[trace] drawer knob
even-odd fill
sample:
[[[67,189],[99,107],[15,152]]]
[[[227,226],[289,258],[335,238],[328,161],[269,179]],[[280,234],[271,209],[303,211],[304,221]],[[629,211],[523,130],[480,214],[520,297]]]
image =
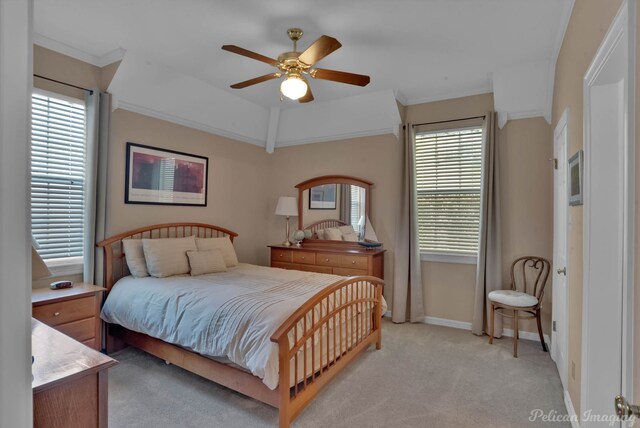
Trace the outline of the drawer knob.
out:
[[[356,264],[356,261],[354,260],[352,260],[352,264]]]
[[[281,253],[280,252],[279,257],[283,257],[283,254]]]
[[[325,262],[329,262],[329,258],[325,258]]]
[[[305,256],[303,256],[300,258],[304,260],[305,258]]]
[[[54,315],[56,317],[60,315],[60,312],[55,312]]]

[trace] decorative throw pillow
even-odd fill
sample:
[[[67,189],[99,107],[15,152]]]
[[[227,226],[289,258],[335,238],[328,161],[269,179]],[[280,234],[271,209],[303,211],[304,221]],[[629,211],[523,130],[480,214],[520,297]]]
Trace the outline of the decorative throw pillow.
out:
[[[226,272],[227,268],[221,251],[217,248],[204,251],[187,251],[187,255],[191,269],[190,274],[193,276],[211,273]]]
[[[138,278],[150,276],[146,265],[146,261],[143,249],[143,244],[141,239],[123,239],[122,243],[126,261],[130,272],[134,277]]]
[[[355,232],[352,226],[350,225],[346,225],[338,227],[338,230],[340,230],[343,236],[347,234],[355,234]]]
[[[185,274],[190,272],[189,261],[187,255],[187,251],[196,251],[197,249],[194,235],[193,237],[177,238],[142,239],[144,253],[149,274],[155,277],[166,277],[174,275]]]
[[[340,230],[336,228],[327,228],[329,229],[325,229],[324,238],[328,240],[335,240],[342,241],[342,234]]]
[[[315,233],[316,233],[317,239],[325,240],[325,229],[317,229]]]
[[[343,233],[342,237],[344,241],[354,242],[358,242],[358,236],[354,233],[356,232],[350,231],[352,232],[344,233]]]
[[[220,237],[218,238],[200,238],[196,239],[196,243],[198,251],[204,251],[216,248],[220,250],[224,259],[227,268],[236,266],[239,264],[237,256],[231,240],[227,237]]]

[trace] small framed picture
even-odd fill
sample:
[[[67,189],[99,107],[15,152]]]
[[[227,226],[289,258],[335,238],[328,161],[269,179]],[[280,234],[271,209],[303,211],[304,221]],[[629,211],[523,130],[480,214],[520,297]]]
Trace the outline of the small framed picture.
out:
[[[569,176],[568,174],[569,184],[569,205],[572,206],[583,205],[583,150],[580,150],[570,158],[568,162],[569,170],[568,168]]]
[[[126,146],[126,160],[125,203],[130,204],[184,205],[207,206],[207,188],[208,158],[190,154],[136,144],[128,142]]]
[[[336,194],[337,184],[324,184],[326,185],[315,186],[310,189],[309,200],[309,209],[326,210],[336,210]]]

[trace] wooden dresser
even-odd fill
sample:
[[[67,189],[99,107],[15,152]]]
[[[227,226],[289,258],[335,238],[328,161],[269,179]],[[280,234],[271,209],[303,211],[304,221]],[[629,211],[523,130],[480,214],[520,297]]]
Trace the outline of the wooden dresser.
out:
[[[32,367],[33,380],[32,385],[33,395],[34,427],[61,428],[90,428],[95,427],[106,428],[108,424],[107,414],[108,410],[108,384],[107,369],[116,364],[116,360],[87,347],[44,324],[32,318],[32,352],[34,360]]]
[[[289,247],[277,245],[271,245],[271,267],[325,273],[346,276],[367,275],[384,279],[384,249],[366,249],[357,247],[308,244],[304,244],[300,247],[294,246]]]
[[[32,313],[33,317],[93,349],[101,350],[101,325],[99,314],[104,288],[90,284],[76,283],[72,288],[53,290],[49,288],[37,288],[32,290]]]

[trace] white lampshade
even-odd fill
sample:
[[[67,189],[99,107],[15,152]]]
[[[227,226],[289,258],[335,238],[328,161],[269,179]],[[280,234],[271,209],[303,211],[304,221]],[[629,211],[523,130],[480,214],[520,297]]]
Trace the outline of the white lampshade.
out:
[[[51,273],[46,265],[33,246],[32,247],[32,280],[35,280],[45,278],[51,276]]]
[[[293,100],[297,100],[305,95],[307,92],[308,87],[306,82],[299,76],[294,74],[291,74],[283,81],[280,88],[283,95]]]
[[[298,212],[297,201],[295,197],[280,196],[279,198],[275,212],[276,215],[287,216],[298,216]]]

